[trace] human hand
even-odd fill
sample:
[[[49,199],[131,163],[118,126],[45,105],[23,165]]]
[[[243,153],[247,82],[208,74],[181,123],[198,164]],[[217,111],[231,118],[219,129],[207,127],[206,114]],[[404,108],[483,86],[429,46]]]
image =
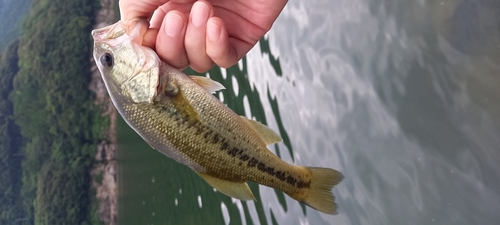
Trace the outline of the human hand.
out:
[[[193,0],[120,0],[119,4],[121,15],[121,20],[125,22],[132,21],[139,18],[150,19],[150,25],[144,37],[142,44],[155,50],[161,59],[176,68],[183,69],[189,66],[199,72],[207,71],[215,64],[227,68],[237,63],[260,39],[270,28],[286,4],[288,0],[203,0],[199,1]]]

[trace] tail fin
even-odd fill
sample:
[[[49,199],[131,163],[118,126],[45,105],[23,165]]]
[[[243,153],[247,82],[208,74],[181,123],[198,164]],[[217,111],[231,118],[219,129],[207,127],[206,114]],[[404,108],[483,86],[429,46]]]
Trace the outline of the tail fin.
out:
[[[341,173],[335,170],[328,168],[305,167],[310,171],[312,175],[309,194],[303,201],[308,205],[313,208],[324,213],[331,214],[338,214],[337,209],[337,205],[335,202],[335,198],[331,190],[334,186],[338,184],[344,177]]]

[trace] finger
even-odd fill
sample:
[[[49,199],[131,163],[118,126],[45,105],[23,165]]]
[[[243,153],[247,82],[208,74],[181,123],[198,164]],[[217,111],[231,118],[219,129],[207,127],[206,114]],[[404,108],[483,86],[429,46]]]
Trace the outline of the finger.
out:
[[[223,21],[217,17],[213,17],[208,20],[207,25],[206,34],[207,32],[206,45],[206,52],[209,57],[213,60],[213,62],[221,67],[227,68],[237,63],[245,53],[240,56],[236,50],[235,47],[230,44],[228,34]],[[249,45],[248,48],[252,48]]]
[[[156,40],[163,23],[166,17],[167,12],[171,11],[175,9],[181,9],[181,11],[189,12],[189,7],[181,5],[170,0],[169,2],[161,6],[155,10],[151,18],[150,23],[150,30],[146,34],[145,41],[146,42],[142,44],[155,49],[156,44]],[[176,23],[174,22],[173,26],[171,26],[169,21],[165,22],[171,27],[175,27]],[[182,20],[187,21],[184,16]],[[161,37],[165,34],[160,34]],[[182,47],[184,46],[182,42]]]
[[[166,15],[166,12],[168,11],[163,10],[163,7],[159,7],[159,8],[155,10],[151,18],[150,23],[150,28],[153,28],[160,29],[162,23]]]
[[[206,53],[206,24],[208,20],[213,14],[213,10],[211,6],[208,2],[202,1],[198,1],[193,4],[191,9],[189,22],[187,26],[185,40],[185,45],[187,54],[190,64],[191,68],[199,72],[203,72],[209,70],[213,66],[213,62],[210,58]]]
[[[172,66],[177,68],[182,69],[186,68],[189,64],[188,58],[184,46],[184,39],[186,32],[186,25],[188,20],[184,14],[178,11],[174,10],[167,13],[161,26],[160,31],[156,40],[156,51],[160,58],[164,61]]]
[[[146,46],[150,48],[155,49],[156,41],[159,30],[160,29],[150,28],[149,28],[144,35],[144,38],[142,44],[144,46]]]
[[[121,20],[124,21],[140,18],[149,19],[154,11],[160,6],[164,4],[170,0],[144,0],[140,1],[136,0],[119,0],[119,6],[120,10]]]
[[[153,14],[149,23],[150,23],[148,31],[145,33],[144,38],[142,45],[155,49],[156,44],[156,40],[160,29],[164,18],[166,14],[164,10],[161,9],[161,7],[157,9],[156,9]]]

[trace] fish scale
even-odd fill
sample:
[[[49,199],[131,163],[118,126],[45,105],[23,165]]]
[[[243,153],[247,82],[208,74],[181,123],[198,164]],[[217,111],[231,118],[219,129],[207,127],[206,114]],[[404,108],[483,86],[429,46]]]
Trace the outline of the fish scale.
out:
[[[263,158],[269,157],[278,158],[274,155],[263,151],[264,145],[252,152],[247,151],[246,147],[234,147],[248,145],[253,146],[257,145],[258,138],[246,137],[238,137],[238,135],[229,135],[213,129],[197,120],[195,126],[185,114],[175,110],[177,108],[170,102],[165,102],[153,105],[138,105],[130,104],[129,107],[125,107],[125,113],[130,116],[130,123],[139,130],[144,130],[144,132],[138,132],[146,138],[152,141],[151,145],[156,146],[165,145],[176,149],[184,155],[178,162],[189,161],[201,168],[200,172],[204,172],[211,175],[218,174],[218,177],[224,179],[232,181],[239,181],[250,180],[256,182],[260,179],[264,178],[265,182],[263,184],[283,190],[292,187],[278,187],[276,184],[283,184],[279,178],[266,174],[261,174],[256,165],[251,167],[253,170],[247,170],[251,158],[259,162],[270,161]],[[291,174],[294,166],[284,163],[281,167],[291,167],[284,170],[285,174]],[[240,119],[236,114],[232,115],[234,121]],[[244,155],[248,156],[247,160],[239,159]],[[218,114],[226,119],[230,115]],[[236,153],[231,154],[229,151],[236,148]],[[151,127],[155,127],[157,132],[151,132]],[[237,131],[242,129],[233,127],[231,130]],[[221,171],[236,171],[229,173],[221,173]],[[296,180],[300,175],[295,173]],[[246,172],[239,175],[238,171]],[[209,162],[205,158],[212,158]],[[164,121],[159,124],[155,121]],[[260,177],[254,176],[260,173]],[[196,133],[202,131],[198,136]],[[194,136],[199,138],[188,138]],[[206,119],[206,116],[199,116]],[[232,134],[237,134],[240,132],[235,132]],[[217,141],[213,141],[216,136]],[[161,147],[156,149],[161,151]],[[238,161],[243,162],[238,165]],[[284,183],[287,186],[291,185]]]
[[[285,162],[268,150],[267,145],[281,141],[280,137],[269,128],[255,121],[240,117],[217,99],[211,93],[224,88],[218,83],[205,77],[189,77],[176,69],[161,61],[153,50],[139,45],[131,40],[141,40],[148,22],[138,21],[135,26],[127,27],[120,21],[113,25],[93,31],[94,43],[94,58],[102,76],[113,103],[124,120],[151,146],[169,157],[191,168],[216,189],[225,194],[238,199],[249,200],[255,199],[246,182],[251,181],[283,191],[291,197],[325,213],[337,214],[337,207],[331,189],[342,180],[343,175],[334,169],[297,166]]]

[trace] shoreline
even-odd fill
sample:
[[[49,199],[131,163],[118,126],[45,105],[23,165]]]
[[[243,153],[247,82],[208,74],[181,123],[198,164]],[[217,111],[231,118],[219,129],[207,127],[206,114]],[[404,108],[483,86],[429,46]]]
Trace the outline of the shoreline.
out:
[[[118,194],[117,169],[116,154],[116,119],[117,113],[115,108],[109,97],[100,73],[94,62],[93,56],[91,59],[91,81],[88,88],[95,94],[95,103],[100,109],[103,117],[108,117],[110,122],[109,129],[105,131],[101,141],[96,148],[95,162],[90,172],[92,179],[92,187],[95,191],[97,201],[98,209],[97,215],[102,222],[107,225],[113,225],[117,224],[118,214],[117,202]],[[103,27],[112,24],[114,19],[114,0],[100,0],[101,8],[95,13],[95,22],[93,29]]]

